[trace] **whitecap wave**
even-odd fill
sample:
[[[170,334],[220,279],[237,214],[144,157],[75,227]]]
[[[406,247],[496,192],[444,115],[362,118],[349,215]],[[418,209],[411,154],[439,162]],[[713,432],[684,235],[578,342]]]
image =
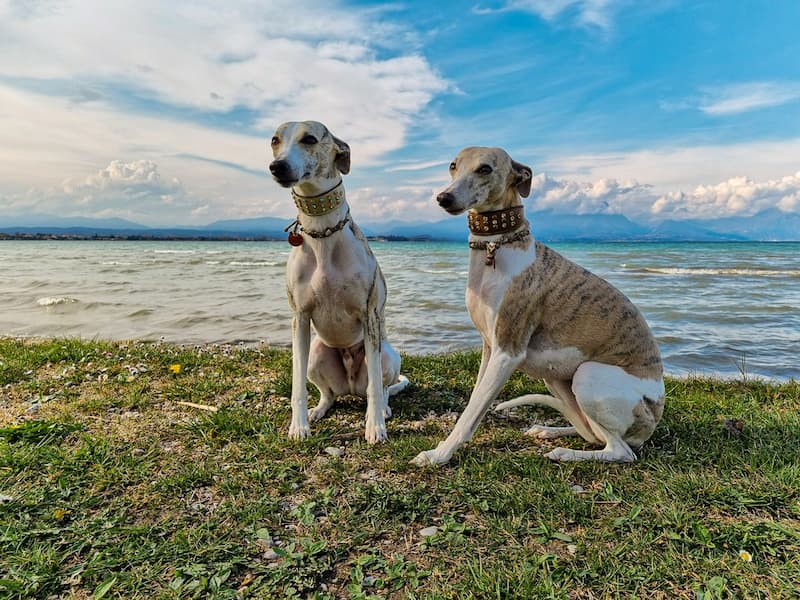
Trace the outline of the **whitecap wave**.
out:
[[[639,272],[669,275],[722,275],[745,276],[779,276],[800,277],[800,270],[759,269],[755,268],[694,268],[672,267],[648,267],[649,268],[634,269]]]
[[[68,297],[44,297],[37,299],[36,303],[40,306],[52,306],[64,304],[70,304],[79,302],[77,299]]]

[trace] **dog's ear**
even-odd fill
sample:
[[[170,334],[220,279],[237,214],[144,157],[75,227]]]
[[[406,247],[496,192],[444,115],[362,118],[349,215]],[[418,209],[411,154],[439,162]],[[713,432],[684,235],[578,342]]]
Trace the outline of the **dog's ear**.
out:
[[[350,148],[348,144],[335,136],[331,135],[336,149],[335,164],[340,173],[344,174],[348,174],[350,169]]]
[[[516,187],[519,194],[523,197],[528,197],[530,193],[532,181],[532,169],[525,165],[512,160],[511,163],[514,176],[514,184]]]

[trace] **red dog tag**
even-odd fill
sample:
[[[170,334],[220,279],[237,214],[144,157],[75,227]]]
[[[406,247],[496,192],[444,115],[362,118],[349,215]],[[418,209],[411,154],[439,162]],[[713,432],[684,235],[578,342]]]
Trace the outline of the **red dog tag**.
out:
[[[288,241],[290,245],[297,247],[303,244],[303,239],[302,235],[298,233],[293,231],[288,234]]]

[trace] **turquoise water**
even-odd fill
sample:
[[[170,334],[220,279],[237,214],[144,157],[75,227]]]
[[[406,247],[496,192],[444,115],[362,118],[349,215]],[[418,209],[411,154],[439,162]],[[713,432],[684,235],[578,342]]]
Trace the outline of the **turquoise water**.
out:
[[[182,242],[30,241],[1,241],[0,246],[0,335],[37,336],[74,336],[109,339],[143,338],[181,343],[210,343],[264,342],[275,345],[290,344],[289,312],[284,291],[284,275],[289,246],[282,242]],[[677,375],[695,374],[739,377],[743,373],[778,379],[799,378],[798,357],[800,349],[800,243],[724,243],[702,244],[581,243],[552,245],[559,252],[612,282],[642,309],[659,341],[667,372]],[[418,354],[479,347],[480,341],[464,306],[468,251],[464,243],[374,242],[372,246],[386,276],[389,298],[386,309],[387,327],[391,342],[401,351]]]

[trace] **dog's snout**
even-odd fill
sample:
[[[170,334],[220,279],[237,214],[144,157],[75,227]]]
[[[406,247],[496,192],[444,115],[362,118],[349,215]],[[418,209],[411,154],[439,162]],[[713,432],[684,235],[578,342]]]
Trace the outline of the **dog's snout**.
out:
[[[275,160],[269,164],[269,170],[273,176],[280,178],[285,178],[289,170],[289,166],[287,162],[283,160]]]
[[[292,168],[288,161],[282,159],[278,159],[269,164],[269,170],[275,180],[282,186],[287,187],[296,182],[296,177]]]
[[[437,202],[440,206],[445,209],[451,208],[455,203],[456,199],[454,195],[450,192],[440,192],[436,197]]]

